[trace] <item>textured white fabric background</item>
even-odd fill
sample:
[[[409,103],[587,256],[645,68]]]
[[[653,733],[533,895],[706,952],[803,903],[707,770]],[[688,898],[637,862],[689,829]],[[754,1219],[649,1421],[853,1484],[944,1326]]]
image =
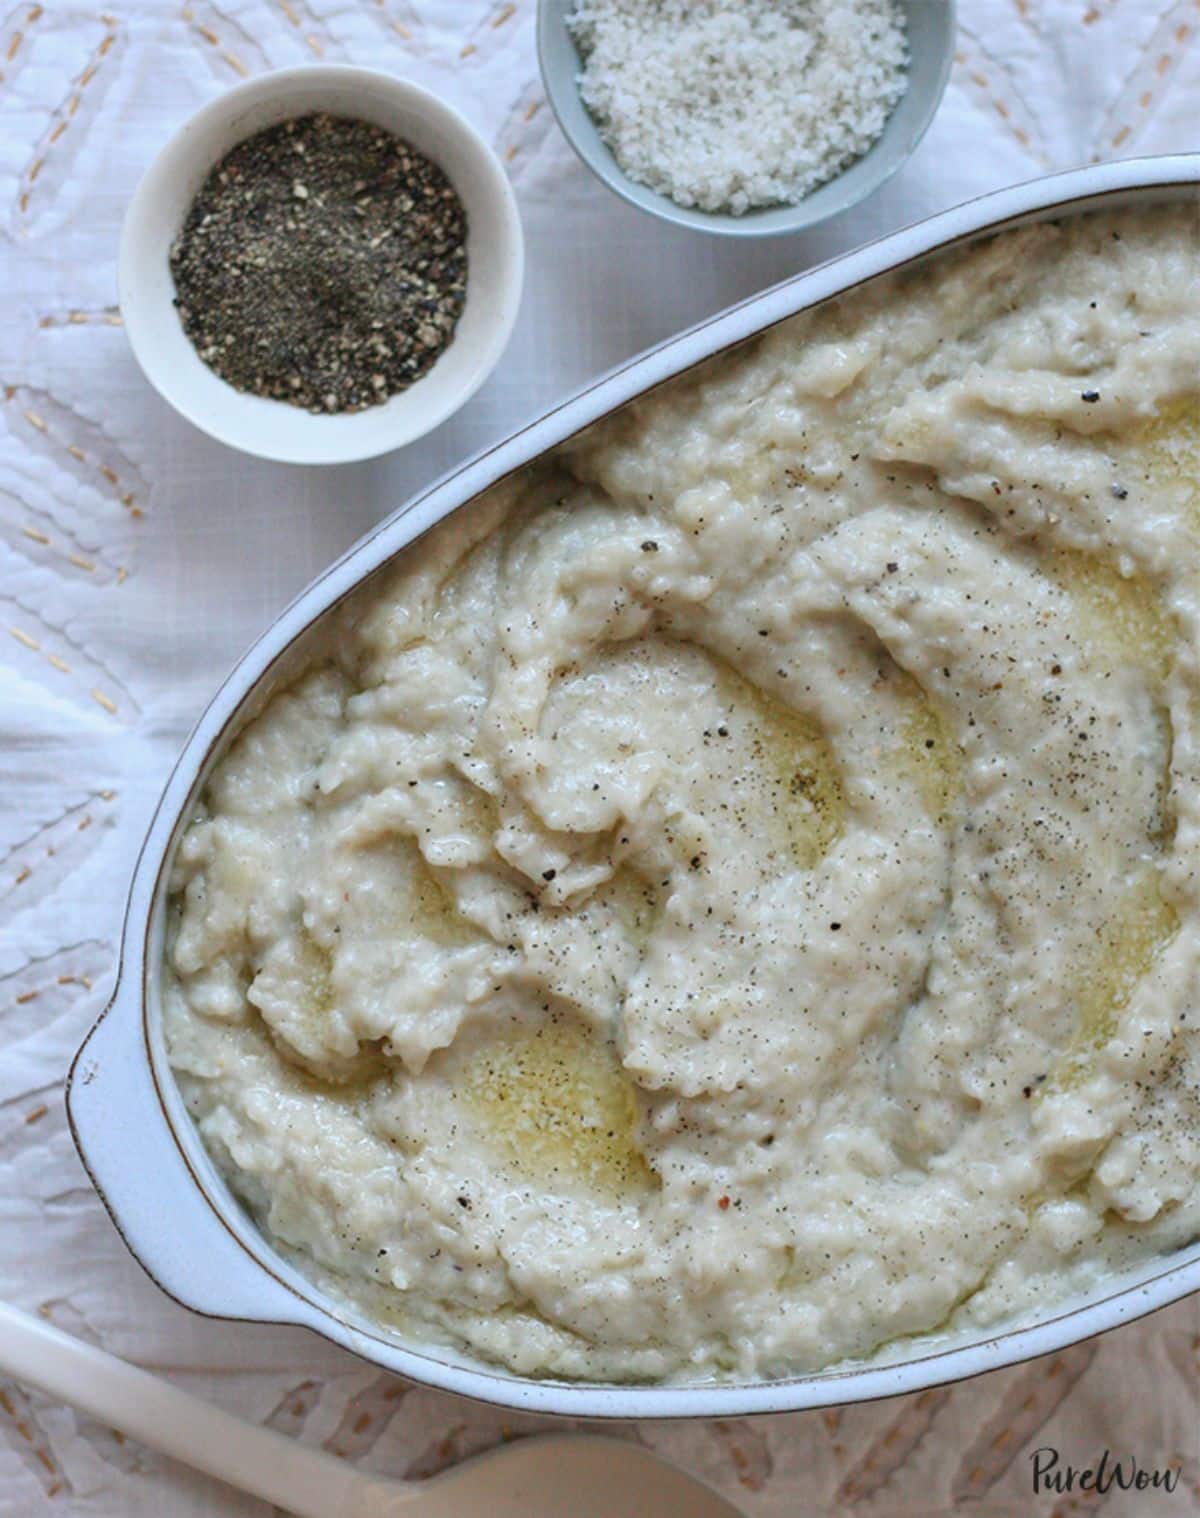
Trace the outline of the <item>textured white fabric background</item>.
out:
[[[544,106],[533,48],[534,0],[117,0],[21,0],[0,19],[0,1093],[0,1294],[236,1410],[385,1472],[421,1476],[502,1436],[537,1425],[389,1380],[303,1332],[201,1322],[163,1297],[127,1256],[72,1152],[60,1095],[66,1064],[110,987],[125,887],[149,811],[179,743],[228,664],[309,577],[418,487],[616,361],[796,269],[982,190],[1098,158],[1199,147],[1194,104],[1200,84],[1200,0],[961,0],[960,54],[940,117],[909,167],[869,205],[810,235],[750,247],[668,230],[620,203],[579,168]],[[306,471],[244,459],[202,438],[152,395],[130,357],[115,309],[115,250],[122,211],[138,175],[169,131],[200,103],[249,73],[318,58],[366,63],[418,78],[459,105],[501,149],[520,198],[530,250],[527,289],[518,331],[501,370],[457,418],[395,460],[339,470]],[[624,1429],[720,1483],[756,1515],[1068,1514],[1103,1509],[1107,1518],[1200,1513],[1200,1310],[1188,1304],[1042,1363],[843,1414]],[[0,1514],[138,1518],[266,1513],[51,1404],[0,1382]],[[1043,1442],[1082,1465],[1107,1444],[1151,1464],[1184,1463],[1175,1495],[1033,1501],[1027,1454]]]

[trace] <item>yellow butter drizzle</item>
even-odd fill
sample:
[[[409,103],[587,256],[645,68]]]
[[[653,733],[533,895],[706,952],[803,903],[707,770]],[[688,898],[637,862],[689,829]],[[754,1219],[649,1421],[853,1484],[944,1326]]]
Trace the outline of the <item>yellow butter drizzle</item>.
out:
[[[1077,636],[1096,655],[1114,665],[1142,664],[1159,684],[1169,672],[1175,635],[1171,618],[1156,587],[1143,573],[1122,574],[1116,564],[1099,555],[1073,550],[1057,550],[1045,560],[1045,572],[1070,597]]]
[[[750,750],[761,769],[766,798],[783,833],[793,859],[802,868],[813,869],[844,829],[845,801],[841,772],[828,740],[818,723],[740,675],[724,662],[714,659],[719,697],[728,708],[731,719],[748,724]]]
[[[1050,1088],[1069,1088],[1087,1077],[1096,1051],[1115,1035],[1121,1012],[1126,1008],[1139,982],[1150,970],[1157,955],[1178,929],[1177,913],[1161,893],[1159,871],[1149,864],[1137,873],[1117,913],[1101,930],[1095,960],[1075,983],[1076,1030],[1073,1042],[1050,1081]]]
[[[1159,414],[1136,436],[1134,457],[1144,470],[1145,482],[1159,492],[1176,494],[1192,522],[1192,527],[1200,532],[1200,396],[1188,395],[1169,402],[1160,409]]]
[[[533,1033],[480,1050],[470,1059],[459,1089],[460,1097],[483,1129],[489,1149],[512,1170],[541,1184],[580,1186],[611,1195],[647,1190],[658,1183],[637,1142],[638,1113],[635,1090],[612,1045],[568,1019],[550,1019]]]

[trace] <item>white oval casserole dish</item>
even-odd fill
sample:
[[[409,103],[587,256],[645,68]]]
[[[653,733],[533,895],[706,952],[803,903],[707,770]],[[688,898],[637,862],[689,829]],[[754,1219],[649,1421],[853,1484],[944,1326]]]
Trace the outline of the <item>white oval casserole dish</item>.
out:
[[[180,832],[217,757],[240,724],[288,674],[321,616],[406,545],[497,481],[622,404],[737,342],[867,279],[1017,223],[1195,195],[1200,184],[1200,157],[1174,157],[1101,165],[1031,182],[967,203],[785,282],[647,353],[592,385],[516,435],[458,470],[384,522],[302,593],[240,661],[197,724],[167,784],[138,861],[127,910],[118,983],[111,1002],[75,1057],[67,1092],[71,1125],[83,1162],[132,1254],[163,1289],[186,1307],[217,1317],[304,1325],[380,1366],[414,1380],[512,1408],[584,1417],[641,1418],[730,1416],[850,1403],[926,1388],[1057,1350],[1200,1290],[1200,1244],[1149,1262],[1134,1275],[1111,1280],[1088,1300],[1058,1305],[1044,1321],[942,1348],[931,1342],[905,1359],[757,1384],[607,1385],[525,1379],[441,1347],[407,1343],[329,1299],[274,1251],[217,1174],[188,1116],[169,1069],[161,1031],[159,995],[168,868]]]

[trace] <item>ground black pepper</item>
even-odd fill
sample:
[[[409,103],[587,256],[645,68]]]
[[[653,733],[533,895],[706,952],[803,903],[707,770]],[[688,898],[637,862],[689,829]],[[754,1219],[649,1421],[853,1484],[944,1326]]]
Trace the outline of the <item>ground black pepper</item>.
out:
[[[466,299],[466,211],[443,171],[401,139],[369,123],[320,113],[293,119],[254,135],[234,148],[210,173],[193,202],[169,256],[178,310],[186,333],[207,365],[237,389],[289,402],[315,412],[355,412],[385,400],[423,376],[451,340]]]

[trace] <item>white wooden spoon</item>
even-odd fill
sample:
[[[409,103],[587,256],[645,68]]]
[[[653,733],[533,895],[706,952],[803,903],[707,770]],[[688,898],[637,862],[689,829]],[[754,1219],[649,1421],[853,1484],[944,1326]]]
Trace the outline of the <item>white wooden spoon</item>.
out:
[[[231,1415],[157,1377],[62,1332],[43,1321],[0,1302],[0,1371],[82,1410],[112,1428],[243,1491],[273,1503],[303,1518],[551,1518],[555,1515],[588,1518],[741,1518],[740,1511],[710,1488],[638,1446],[612,1438],[566,1435],[521,1439],[474,1458],[437,1477],[418,1483],[396,1482],[359,1472],[346,1462]]]

